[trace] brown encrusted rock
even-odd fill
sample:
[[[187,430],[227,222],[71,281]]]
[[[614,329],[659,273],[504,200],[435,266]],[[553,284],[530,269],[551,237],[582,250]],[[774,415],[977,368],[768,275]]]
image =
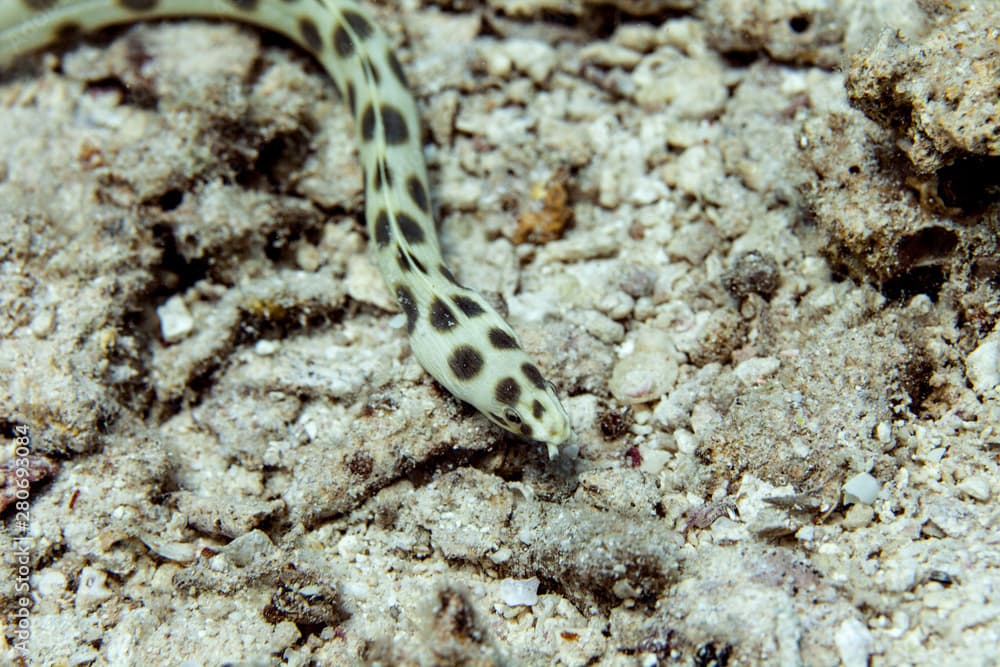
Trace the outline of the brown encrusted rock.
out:
[[[950,208],[945,201],[941,179],[919,177],[895,148],[889,131],[851,109],[812,116],[803,123],[799,144],[803,163],[814,175],[798,186],[815,222],[832,240],[824,250],[834,267],[857,280],[877,282],[888,297],[905,297],[920,293],[935,295],[946,281],[971,269],[972,277],[989,276],[983,262],[997,251],[997,238],[987,225],[974,224],[979,218],[962,214],[976,212]]]
[[[713,46],[723,52],[754,52],[763,50],[772,58],[779,61],[816,64],[834,66],[842,57],[842,43],[846,27],[841,13],[832,6],[803,10],[801,3],[782,0],[749,3],[742,0],[709,0],[700,5],[697,12],[706,22],[709,39]]]
[[[886,30],[870,48],[854,58],[845,84],[849,102],[864,113],[834,109],[805,119],[799,141],[804,165],[816,175],[799,186],[817,225],[832,237],[826,253],[835,267],[859,280],[877,282],[888,297],[905,297],[922,292],[934,296],[947,281],[967,275],[978,280],[995,274],[989,259],[997,250],[996,234],[980,221],[995,217],[1000,186],[996,168],[1000,137],[1000,112],[996,103],[1000,86],[1000,45],[997,40],[998,9],[952,10],[932,17],[939,26],[921,39]]]
[[[841,68],[844,57],[861,49],[876,36],[883,26],[890,26],[901,34],[909,35],[922,34],[927,19],[920,6],[920,0],[864,0],[839,2],[790,0],[701,0],[693,12],[705,23],[707,41],[715,49],[724,53],[766,53],[769,58],[776,61],[831,68]]]
[[[976,7],[944,17],[939,26],[922,39],[910,41],[890,30],[884,31],[872,48],[854,57],[845,83],[851,102],[879,124],[892,130],[899,145],[919,173],[929,174],[964,158],[984,158],[1000,156],[1000,7],[994,3],[980,3]]]
[[[913,270],[923,274],[935,268],[939,272],[959,243],[960,228],[954,222],[939,217],[920,205],[920,196],[904,182],[898,158],[894,161],[886,132],[857,112],[841,112],[812,117],[803,124],[800,146],[803,163],[814,172],[814,178],[805,181],[801,188],[815,221],[834,240],[825,250],[835,267],[862,281],[872,280],[880,285],[903,278]]]

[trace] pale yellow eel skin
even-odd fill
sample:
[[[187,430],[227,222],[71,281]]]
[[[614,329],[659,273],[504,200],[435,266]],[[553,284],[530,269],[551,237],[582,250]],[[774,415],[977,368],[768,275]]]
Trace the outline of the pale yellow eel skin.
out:
[[[16,55],[110,25],[157,18],[180,17],[227,18],[274,30],[299,44],[321,62],[354,115],[364,173],[367,229],[381,273],[405,314],[412,348],[420,364],[458,398],[471,404],[498,425],[518,436],[547,443],[552,457],[572,435],[569,419],[553,389],[523,350],[511,328],[481,295],[459,284],[442,260],[430,206],[417,110],[402,69],[382,30],[363,8],[349,0],[0,0],[0,65],[10,62]]]

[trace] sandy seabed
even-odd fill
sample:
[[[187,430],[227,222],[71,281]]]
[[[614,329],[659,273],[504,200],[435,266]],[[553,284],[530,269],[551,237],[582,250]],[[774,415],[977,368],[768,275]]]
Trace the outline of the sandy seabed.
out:
[[[433,197],[446,257],[460,280],[502,300],[523,343],[563,395],[578,438],[550,461],[543,446],[514,441],[437,385],[413,360],[399,315],[365,249],[361,178],[351,120],[320,67],[282,38],[230,23],[179,21],[122,28],[30,56],[0,81],[0,480],[6,530],[0,536],[0,662],[36,665],[837,665],[994,665],[1000,663],[1000,253],[1000,13],[983,2],[692,0],[499,1],[372,6],[398,50],[421,109]],[[26,523],[16,507],[18,468],[32,481]],[[27,655],[19,651],[18,612],[30,609]],[[31,456],[17,452],[29,432]]]

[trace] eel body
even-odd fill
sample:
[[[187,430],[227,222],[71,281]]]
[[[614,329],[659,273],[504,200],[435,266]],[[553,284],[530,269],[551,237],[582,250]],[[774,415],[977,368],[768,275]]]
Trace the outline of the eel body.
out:
[[[102,27],[148,19],[194,17],[232,19],[278,32],[298,43],[322,64],[354,116],[363,167],[367,231],[382,275],[406,317],[412,350],[423,367],[458,398],[471,404],[491,420],[516,435],[548,444],[550,456],[572,435],[569,419],[552,387],[524,351],[512,329],[486,300],[474,291],[459,284],[442,259],[431,210],[416,104],[406,84],[405,74],[383,31],[364,9],[351,0],[0,0],[0,66],[19,55]]]

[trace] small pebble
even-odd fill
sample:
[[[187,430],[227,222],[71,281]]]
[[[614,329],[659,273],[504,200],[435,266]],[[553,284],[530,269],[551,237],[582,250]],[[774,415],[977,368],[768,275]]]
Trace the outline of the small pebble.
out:
[[[298,246],[296,250],[296,262],[300,269],[310,272],[314,272],[320,267],[320,254],[318,248],[312,244],[304,243]]]
[[[77,611],[87,610],[110,598],[114,594],[107,586],[107,574],[103,571],[87,566],[82,569],[79,578],[79,582],[76,593],[75,604]]]
[[[51,568],[47,568],[32,578],[33,588],[41,598],[56,598],[65,591],[67,583],[66,577],[59,571]]]
[[[616,597],[622,600],[634,599],[640,595],[641,591],[634,586],[626,579],[618,579],[612,586],[612,591]]]
[[[855,504],[848,510],[844,519],[841,525],[845,528],[850,529],[857,529],[862,528],[870,524],[875,515],[874,510],[870,505],[862,504]]]
[[[614,397],[622,403],[631,404],[641,403],[654,400],[664,395],[674,386],[678,375],[678,363],[659,354],[649,353],[634,353],[620,360],[614,368],[609,386]]]
[[[490,560],[494,563],[499,565],[510,560],[513,555],[513,550],[508,547],[501,547],[493,553],[489,555]]]
[[[754,357],[746,360],[740,363],[734,370],[734,375],[745,385],[752,385],[774,374],[780,367],[780,360],[775,357]]]
[[[240,567],[245,567],[251,564],[254,560],[265,557],[275,551],[275,546],[267,534],[260,530],[255,529],[234,539],[221,550],[234,564]]]
[[[844,620],[834,633],[834,640],[840,656],[841,664],[845,667],[867,667],[873,644],[873,637],[866,625],[856,618],[851,617]]]
[[[537,590],[540,582],[537,578],[533,577],[528,579],[505,579],[499,582],[499,593],[502,600],[507,606],[532,606],[536,604],[538,600]]]
[[[843,485],[844,499],[844,504],[861,504],[870,505],[877,497],[881,489],[881,485],[874,477],[867,473],[860,473],[851,478]]]
[[[162,337],[165,342],[170,343],[178,342],[188,336],[194,328],[194,321],[181,296],[175,295],[169,299],[157,309],[157,314],[160,320]]]
[[[630,48],[605,42],[599,42],[581,49],[579,55],[581,61],[608,68],[615,67],[632,68],[640,62],[642,54]]]
[[[557,56],[555,50],[547,44],[539,40],[517,39],[507,39],[503,44],[503,48],[517,69],[524,72],[536,83],[542,83],[547,79],[557,64]]]
[[[31,321],[30,328],[32,335],[39,339],[44,339],[55,329],[55,315],[51,308],[46,307],[40,310]]]
[[[728,292],[736,299],[741,300],[750,294],[755,293],[768,300],[773,296],[779,286],[779,275],[777,263],[770,255],[757,251],[749,251],[736,258],[731,267],[722,277],[723,283]]]
[[[958,491],[963,495],[984,502],[989,500],[991,496],[991,489],[989,481],[986,477],[979,475],[974,475],[963,480],[958,486]]]
[[[254,346],[254,352],[260,356],[270,356],[279,348],[276,342],[269,340],[258,340]]]
[[[981,395],[999,385],[1000,385],[1000,335],[992,334],[966,357],[966,375],[976,392]]]

